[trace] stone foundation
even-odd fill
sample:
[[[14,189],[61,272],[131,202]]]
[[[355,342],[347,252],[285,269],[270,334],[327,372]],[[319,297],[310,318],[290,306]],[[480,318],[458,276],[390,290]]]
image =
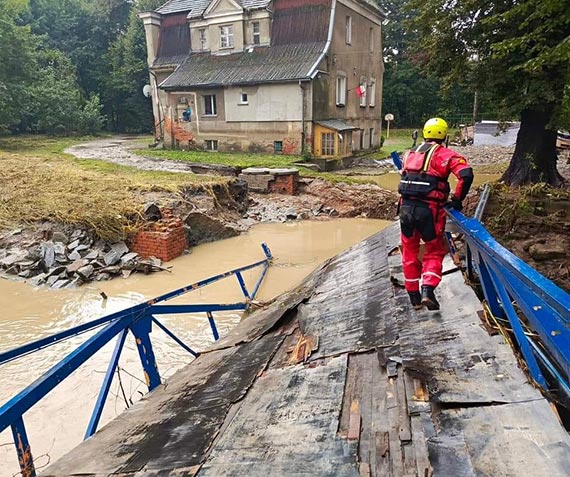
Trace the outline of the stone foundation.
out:
[[[276,169],[254,168],[249,168],[243,170],[239,178],[245,180],[248,184],[248,188],[254,192],[277,193],[291,195],[297,195],[298,189],[299,173],[297,169]]]

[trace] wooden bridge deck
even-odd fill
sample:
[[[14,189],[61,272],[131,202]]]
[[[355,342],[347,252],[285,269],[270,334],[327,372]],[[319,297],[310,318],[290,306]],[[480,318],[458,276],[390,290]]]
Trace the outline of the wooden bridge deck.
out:
[[[392,286],[390,276],[397,272],[399,257],[388,256],[398,242],[398,230],[393,226],[328,262],[295,291],[278,299],[270,308],[251,314],[239,327],[162,386],[50,467],[41,475],[138,476],[376,476],[419,477],[502,476],[565,477],[570,475],[570,439],[548,403],[525,379],[509,346],[498,336],[488,336],[476,314],[482,307],[458,271],[446,276],[439,290],[443,312],[417,312],[410,308],[405,292]]]

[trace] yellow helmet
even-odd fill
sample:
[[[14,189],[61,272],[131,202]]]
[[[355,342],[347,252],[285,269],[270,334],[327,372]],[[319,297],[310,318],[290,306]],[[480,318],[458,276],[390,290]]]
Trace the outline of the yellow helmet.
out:
[[[448,131],[448,125],[444,119],[438,118],[432,118],[427,121],[424,126],[423,131],[423,135],[424,139],[435,139],[444,140],[447,135]]]

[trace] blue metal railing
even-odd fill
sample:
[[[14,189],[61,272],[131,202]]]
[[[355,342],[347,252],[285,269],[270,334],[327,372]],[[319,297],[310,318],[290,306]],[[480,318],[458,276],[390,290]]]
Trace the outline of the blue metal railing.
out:
[[[104,380],[85,434],[85,440],[96,432],[127,335],[130,331],[134,336],[141,361],[147,386],[150,392],[161,384],[150,336],[153,323],[193,356],[197,357],[199,353],[188,346],[157,319],[155,315],[170,314],[205,313],[208,319],[214,339],[219,340],[219,334],[213,314],[217,311],[238,310],[246,310],[250,302],[255,299],[272,259],[271,253],[266,244],[261,244],[266,259],[201,281],[179,289],[143,303],[5,352],[0,353],[0,365],[7,363],[84,333],[99,328],[100,330],[29,386],[9,401],[0,407],[0,433],[11,426],[22,476],[31,477],[36,475],[33,459],[23,419],[24,414],[115,337],[118,338],[107,369]],[[157,305],[234,275],[244,296],[244,302],[228,304],[201,304]],[[242,273],[258,267],[263,268],[251,294],[248,290]]]
[[[467,248],[467,271],[470,276],[477,274],[486,301],[493,316],[503,320],[508,320],[517,343],[533,380],[546,392],[552,391],[549,384],[554,380],[567,399],[570,399],[570,294],[564,291],[526,263],[499,244],[477,219],[466,217],[458,211],[448,211],[448,215],[464,237]]]

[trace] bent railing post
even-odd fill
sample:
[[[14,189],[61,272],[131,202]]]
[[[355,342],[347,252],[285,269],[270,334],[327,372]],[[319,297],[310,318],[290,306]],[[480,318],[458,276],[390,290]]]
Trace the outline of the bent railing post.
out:
[[[12,423],[11,427],[15,445],[17,450],[18,458],[22,477],[35,477],[36,473],[30,446],[27,435],[23,419],[21,416],[16,421]]]
[[[208,310],[207,315],[212,333],[215,341],[219,341],[219,334],[216,325],[215,320],[211,312],[209,311]]]
[[[152,316],[147,313],[144,317],[134,322],[130,327],[130,329],[135,338],[137,348],[144,372],[145,381],[150,392],[161,384],[161,379],[159,374],[155,356],[150,337],[150,334],[152,330]]]
[[[96,431],[110,390],[114,375],[118,366],[120,356],[128,333],[126,328],[119,336],[115,347],[99,394],[87,429],[85,434],[84,439],[91,437]]]

